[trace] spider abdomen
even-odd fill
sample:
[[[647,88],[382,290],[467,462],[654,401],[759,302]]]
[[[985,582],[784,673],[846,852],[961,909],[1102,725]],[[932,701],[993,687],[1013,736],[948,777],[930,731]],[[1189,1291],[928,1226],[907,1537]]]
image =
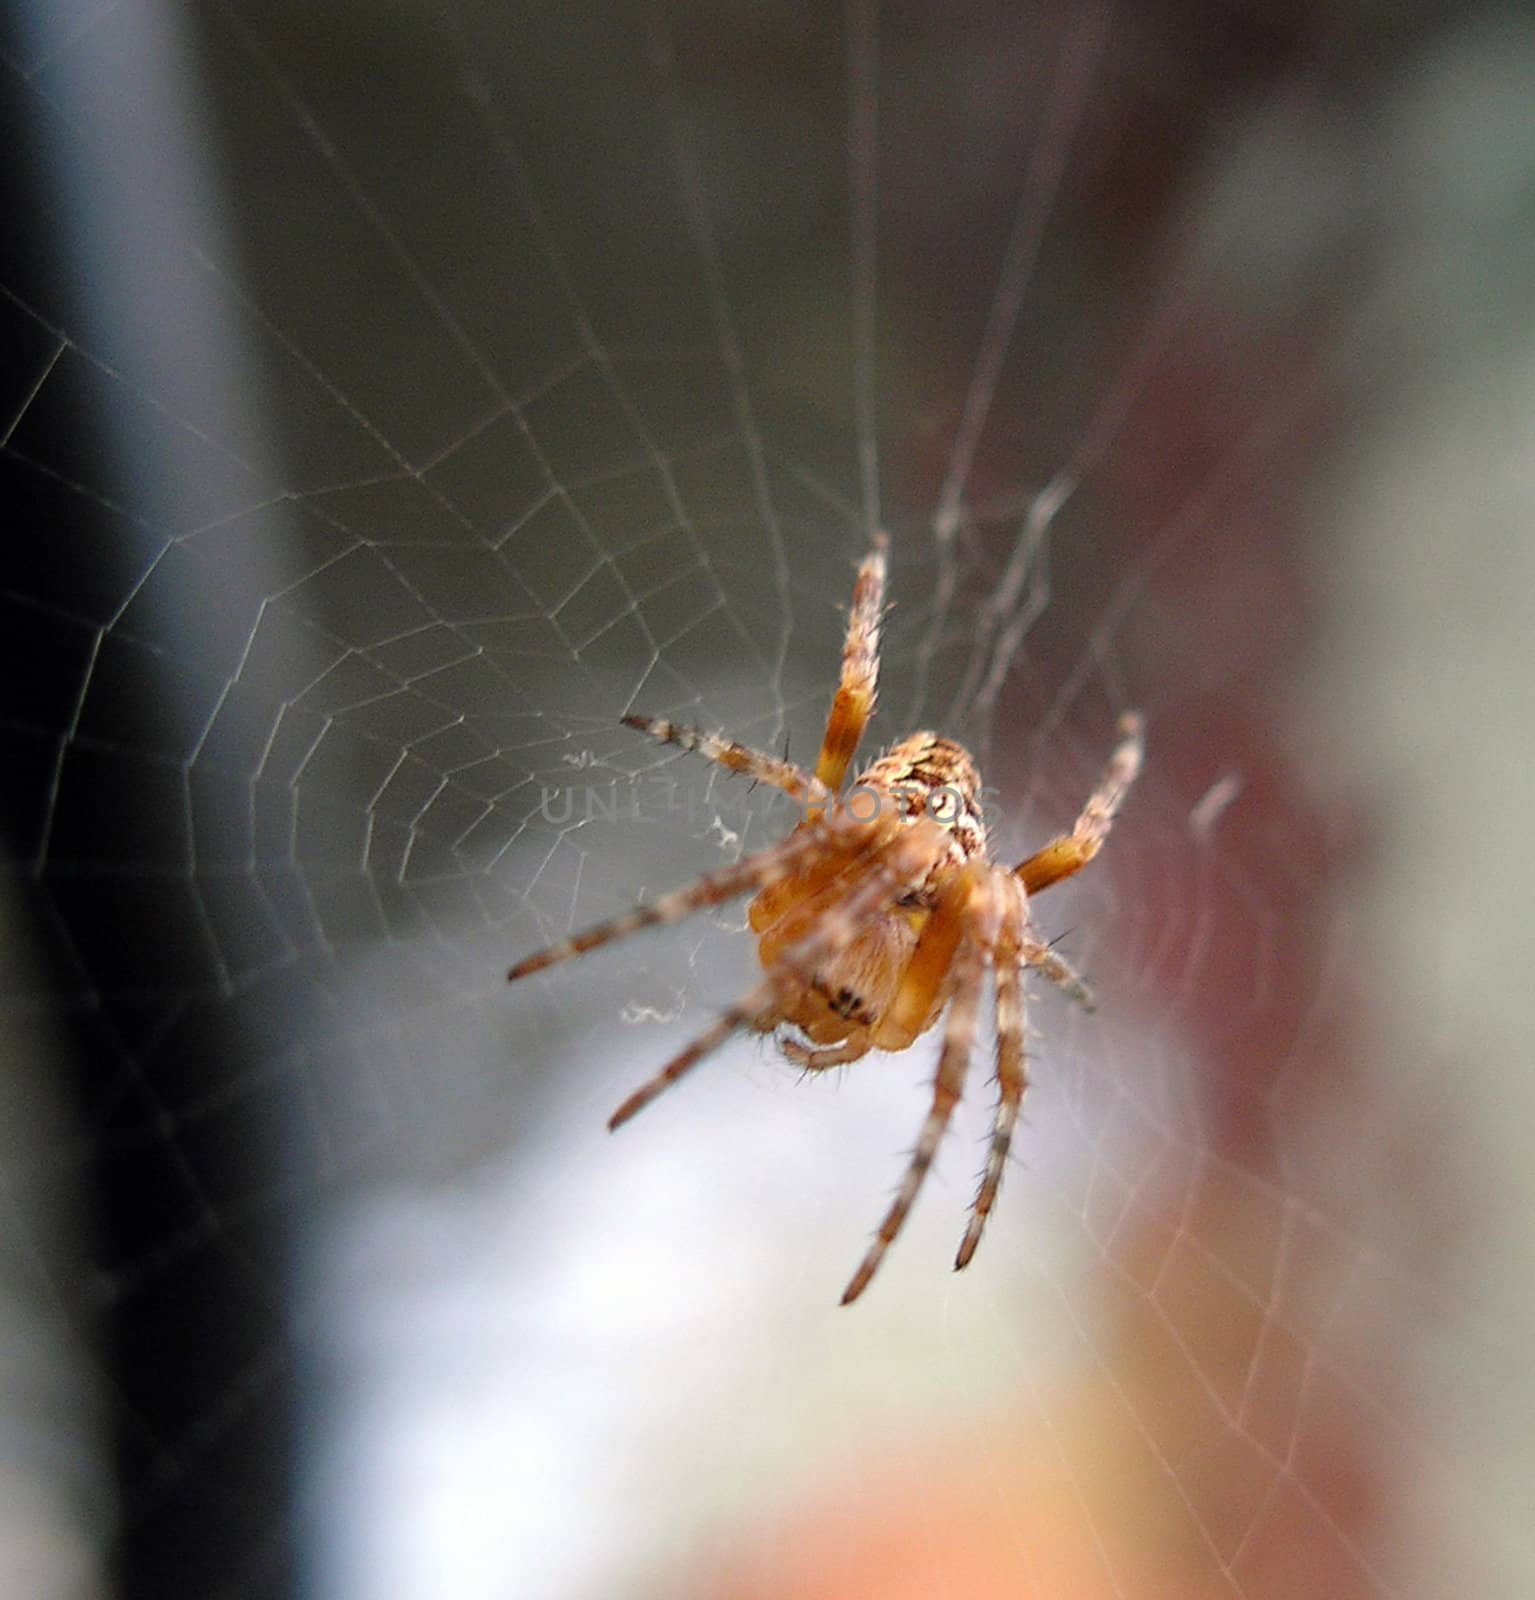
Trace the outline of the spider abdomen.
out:
[[[786,1006],[784,1018],[818,1043],[839,1042],[854,1031],[874,1029],[888,1010],[917,940],[906,918],[889,914],[879,918],[844,950],[818,968],[813,981],[794,994],[792,1006]]]

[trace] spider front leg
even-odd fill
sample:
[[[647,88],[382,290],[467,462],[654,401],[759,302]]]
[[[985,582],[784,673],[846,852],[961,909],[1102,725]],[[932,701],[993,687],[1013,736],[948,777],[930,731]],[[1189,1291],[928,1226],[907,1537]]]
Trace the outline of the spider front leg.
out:
[[[815,775],[833,794],[840,788],[875,705],[879,658],[879,633],[885,590],[887,535],[879,533],[858,572],[848,621],[840,683],[827,720]]]
[[[777,788],[805,806],[823,805],[828,798],[827,790],[818,778],[792,762],[718,736],[705,733],[694,727],[676,724],[667,719],[630,715],[620,719],[622,724],[663,742],[696,752],[734,772]]]
[[[1119,720],[1120,737],[1098,784],[1080,814],[1070,834],[1058,837],[1013,869],[1030,895],[1076,873],[1098,853],[1115,817],[1140,770],[1144,752],[1144,724],[1139,713],[1125,713]]]
[[[603,923],[597,924],[537,951],[511,968],[507,979],[513,982],[645,928],[679,920],[699,910],[738,896],[753,887],[766,887],[789,877],[816,846],[813,837],[793,833],[778,844],[748,856],[685,887]]]

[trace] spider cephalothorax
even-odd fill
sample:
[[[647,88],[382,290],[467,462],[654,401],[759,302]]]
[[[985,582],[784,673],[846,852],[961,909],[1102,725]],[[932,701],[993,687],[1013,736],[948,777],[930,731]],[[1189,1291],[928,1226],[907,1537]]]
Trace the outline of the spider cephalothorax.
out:
[[[779,788],[805,806],[805,817],[783,841],[614,920],[549,946],[512,968],[514,980],[633,932],[755,890],[749,916],[765,977],[614,1111],[609,1127],[620,1126],[739,1028],[776,1033],[785,1056],[810,1071],[857,1060],[871,1049],[904,1050],[948,1012],[930,1107],[904,1180],[842,1302],[861,1294],[912,1206],[961,1092],[987,972],[993,973],[999,1097],[988,1160],[955,1265],[968,1264],[996,1199],[1025,1085],[1023,967],[1034,967],[1084,1005],[1092,1002],[1083,980],[1032,929],[1027,898],[1079,870],[1097,853],[1143,759],[1141,720],[1131,712],[1120,718],[1120,741],[1073,828],[1012,869],[988,860],[979,771],[963,746],[928,731],[909,735],[863,771],[850,789],[842,786],[874,705],[887,544],[881,535],[859,569],[844,648],[842,673],[814,774],[780,758],[660,718],[624,717],[629,726]]]
[[[856,808],[861,792],[867,791],[888,799],[910,816],[927,815],[946,826],[954,834],[956,845],[966,859],[985,855],[986,831],[981,806],[981,781],[973,759],[962,745],[925,730],[905,738],[861,773],[843,802]]]

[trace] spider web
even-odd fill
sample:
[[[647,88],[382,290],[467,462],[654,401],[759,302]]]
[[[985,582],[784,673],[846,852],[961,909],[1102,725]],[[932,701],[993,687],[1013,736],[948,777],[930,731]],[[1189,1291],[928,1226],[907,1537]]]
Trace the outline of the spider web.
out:
[[[10,146],[25,156],[0,278],[11,356],[0,432],[11,514],[3,595],[8,869],[0,1560],[10,1592],[195,1594],[446,1595],[1394,1596],[1527,1593],[1530,1249],[1520,1229],[1528,1017],[1516,952],[1529,852],[1447,834],[1456,816],[1498,817],[1520,778],[1474,705],[1519,692],[1529,474],[1497,415],[1528,416],[1530,237],[1518,197],[1534,37],[1506,21],[1382,25],[1371,8],[987,5],[953,8],[212,4],[179,13],[128,2],[19,10],[4,62]],[[995,852],[1016,860],[1075,815],[1128,707],[1148,714],[1149,766],[1101,861],[1038,910],[1101,996],[1093,1018],[1034,996],[1031,1096],[1001,1204],[972,1268],[949,1274],[989,1113],[981,1040],[965,1107],[909,1227],[858,1308],[834,1305],[922,1117],[932,1044],[802,1083],[762,1042],[740,1041],[611,1141],[611,1106],[751,980],[739,907],[641,938],[507,991],[516,956],[780,836],[784,808],[617,726],[631,709],[699,723],[810,760],[830,698],[854,563],[881,527],[893,541],[877,742],[926,724],[967,739],[983,761]],[[1458,867],[1442,903],[1423,894],[1424,856]]]

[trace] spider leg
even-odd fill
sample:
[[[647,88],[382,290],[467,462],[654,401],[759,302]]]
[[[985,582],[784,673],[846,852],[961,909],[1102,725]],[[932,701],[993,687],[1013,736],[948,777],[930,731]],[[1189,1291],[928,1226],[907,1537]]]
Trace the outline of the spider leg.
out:
[[[679,920],[698,910],[728,900],[753,887],[770,885],[790,876],[817,845],[814,835],[796,832],[774,846],[745,857],[678,890],[556,942],[522,960],[508,971],[508,981],[515,981],[647,927]]]
[[[1117,813],[1140,770],[1144,749],[1144,721],[1138,713],[1126,713],[1119,719],[1119,740],[1098,783],[1069,834],[1058,837],[1012,870],[1031,895],[1079,871],[1098,853]]]
[[[843,1294],[841,1304],[849,1304],[863,1292],[901,1229],[923,1183],[961,1093],[974,1035],[980,994],[995,935],[998,913],[996,895],[981,875],[987,868],[962,869],[964,934],[955,957],[955,986],[934,1083],[932,1104],[922,1128],[905,1177],[867,1253]]]
[[[1064,993],[1090,1013],[1096,1010],[1096,999],[1091,988],[1072,966],[1051,947],[1025,933],[1022,944],[1022,959],[1062,989]]]
[[[986,1164],[963,1240],[955,1260],[956,1271],[965,1267],[973,1257],[999,1190],[1027,1083],[1024,1043],[1027,1023],[1026,996],[1022,982],[1021,939],[1024,913],[1021,904],[1007,915],[996,955],[995,974],[996,1043],[996,1077],[1000,1092]]]
[[[704,1057],[720,1047],[733,1033],[759,1015],[772,1004],[775,988],[772,978],[764,980],[720,1015],[716,1022],[664,1065],[661,1069],[624,1100],[609,1118],[608,1127],[612,1132],[629,1120]]]
[[[788,1060],[808,1071],[818,1071],[859,1060],[870,1051],[872,1040],[867,1030],[861,1029],[848,1039],[838,1044],[816,1048],[804,1045],[793,1039],[780,1039],[780,1050]]]
[[[631,715],[620,718],[623,724],[664,743],[674,744],[687,751],[694,751],[732,771],[779,789],[803,805],[823,805],[829,797],[827,789],[818,778],[792,762],[689,726],[677,724],[663,718]]]
[[[829,792],[840,788],[874,707],[879,663],[879,635],[885,588],[887,536],[877,534],[856,578],[844,646],[840,684],[828,716],[816,768],[816,776]]]
[[[952,872],[939,890],[936,903],[921,931],[897,991],[876,1026],[874,1044],[882,1050],[896,1052],[908,1049],[933,1021],[964,930],[965,907],[970,874]]]
[[[845,948],[856,936],[867,915],[890,897],[896,885],[908,880],[932,847],[915,826],[902,828],[892,817],[886,827],[896,831],[884,848],[872,851],[866,871],[842,902],[828,910],[801,938],[780,953],[767,977],[721,1015],[711,1027],[695,1039],[620,1104],[608,1122],[610,1130],[618,1128],[743,1026],[760,1023],[771,1026],[782,991],[793,983],[811,982],[817,965]],[[873,835],[884,840],[887,833]]]

